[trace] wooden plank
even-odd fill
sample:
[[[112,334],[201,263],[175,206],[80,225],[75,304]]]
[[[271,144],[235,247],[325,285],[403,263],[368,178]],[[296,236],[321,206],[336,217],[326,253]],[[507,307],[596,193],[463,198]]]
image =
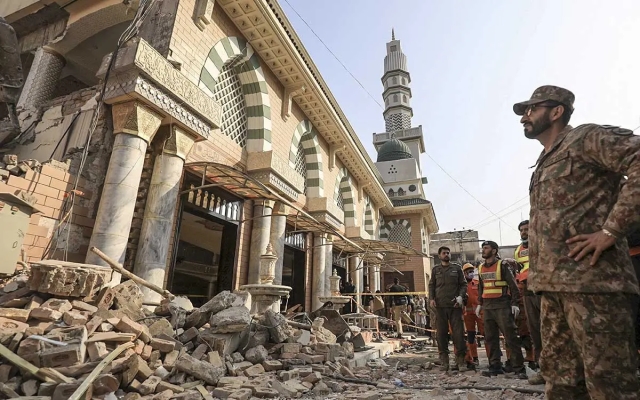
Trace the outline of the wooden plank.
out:
[[[105,332],[97,332],[87,339],[85,343],[98,342],[131,342],[136,338],[136,334],[127,333]]]
[[[135,345],[130,342],[129,343],[125,343],[119,346],[106,356],[98,365],[89,375],[69,398],[68,400],[80,400],[88,389],[107,366],[118,356],[123,352],[129,348],[133,347]]]

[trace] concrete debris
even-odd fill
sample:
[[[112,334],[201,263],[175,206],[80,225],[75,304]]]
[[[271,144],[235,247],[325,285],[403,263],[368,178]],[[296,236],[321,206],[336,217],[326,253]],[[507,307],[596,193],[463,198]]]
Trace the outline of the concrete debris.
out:
[[[33,374],[26,374],[4,359],[0,365],[0,398],[37,396],[58,400],[68,399],[87,376],[121,343],[132,343],[132,347],[122,353],[95,377],[83,398],[139,400],[147,399],[170,400],[281,398],[350,399],[498,399],[499,392],[511,399],[543,398],[541,394],[520,394],[517,387],[532,387],[511,377],[486,378],[477,373],[441,373],[432,368],[437,359],[437,349],[415,349],[408,345],[385,359],[378,359],[379,351],[354,353],[354,344],[339,338],[324,326],[324,319],[318,318],[310,325],[290,322],[283,315],[270,310],[262,315],[251,316],[247,306],[250,299],[243,293],[222,292],[201,307],[195,309],[187,299],[163,300],[153,312],[142,309],[140,288],[130,280],[109,289],[103,287],[107,277],[102,270],[67,271],[42,263],[30,277],[16,276],[0,284],[0,342],[22,359],[38,368],[51,368],[57,372],[57,380],[47,381]],[[450,387],[495,386],[499,382],[504,391],[455,390]],[[417,392],[409,387],[428,386],[428,390]],[[79,283],[81,288],[70,287],[69,283]]]

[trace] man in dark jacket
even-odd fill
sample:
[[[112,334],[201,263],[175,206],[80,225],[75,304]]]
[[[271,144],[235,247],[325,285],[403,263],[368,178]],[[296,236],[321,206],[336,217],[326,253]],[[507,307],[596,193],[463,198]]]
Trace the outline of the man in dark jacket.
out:
[[[449,326],[451,326],[453,342],[456,350],[456,365],[461,372],[467,370],[467,365],[465,360],[466,346],[464,334],[463,314],[463,299],[467,293],[467,283],[460,265],[450,263],[450,249],[444,246],[439,248],[438,253],[441,263],[433,268],[429,286],[429,297],[431,306],[435,307],[437,316],[437,338],[439,354],[442,364],[441,369],[446,372],[449,368],[449,358],[448,337]]]
[[[392,305],[393,318],[396,324],[397,328],[397,337],[402,338],[403,331],[402,322],[402,313],[407,311],[409,302],[408,296],[404,295],[392,295],[389,296],[393,306]],[[406,288],[399,284],[399,279],[394,277],[394,284],[389,288],[388,292],[393,293],[403,293],[407,292]]]

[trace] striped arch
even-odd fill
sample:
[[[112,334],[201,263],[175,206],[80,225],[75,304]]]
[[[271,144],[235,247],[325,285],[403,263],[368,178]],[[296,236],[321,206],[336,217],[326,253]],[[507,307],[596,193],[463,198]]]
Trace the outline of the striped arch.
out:
[[[374,236],[374,222],[373,213],[371,205],[371,201],[368,195],[365,195],[365,202],[364,221],[364,225],[365,231],[372,239]]]
[[[296,165],[296,159],[300,143],[304,150],[306,165],[306,171],[307,197],[324,197],[323,168],[322,156],[317,132],[310,121],[306,120],[299,123],[294,132],[291,145],[290,152],[289,161],[291,168],[295,169]]]
[[[396,242],[404,244],[403,241],[398,241],[398,235],[402,235],[406,232],[410,239],[411,231],[411,225],[410,220],[404,219],[398,219],[386,221],[382,224],[380,232],[380,239],[383,240]],[[409,239],[409,243],[408,247],[411,247],[411,242]]]
[[[199,87],[209,95],[214,96],[216,82],[224,67],[230,67],[234,69],[241,84],[245,102],[245,110],[247,117],[247,141],[246,148],[248,152],[270,151],[272,147],[271,140],[271,110],[267,84],[261,66],[259,57],[247,43],[246,39],[239,37],[224,37],[212,47],[201,71],[199,82]]]
[[[336,181],[334,196],[334,201],[337,201],[340,193],[342,196],[344,207],[344,222],[345,226],[357,226],[357,218],[354,199],[354,192],[353,190],[354,186],[351,177],[346,168],[342,168],[339,172]]]

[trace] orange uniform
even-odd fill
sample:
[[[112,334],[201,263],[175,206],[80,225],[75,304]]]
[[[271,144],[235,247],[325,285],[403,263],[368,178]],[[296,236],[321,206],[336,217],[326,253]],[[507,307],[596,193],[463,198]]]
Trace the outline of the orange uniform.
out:
[[[467,332],[467,352],[465,358],[468,363],[473,363],[478,357],[477,343],[475,339],[476,334],[484,335],[484,323],[482,317],[478,317],[475,313],[475,310],[478,305],[478,293],[479,279],[474,279],[467,284],[467,295],[468,297],[464,312],[464,317],[465,328]]]

